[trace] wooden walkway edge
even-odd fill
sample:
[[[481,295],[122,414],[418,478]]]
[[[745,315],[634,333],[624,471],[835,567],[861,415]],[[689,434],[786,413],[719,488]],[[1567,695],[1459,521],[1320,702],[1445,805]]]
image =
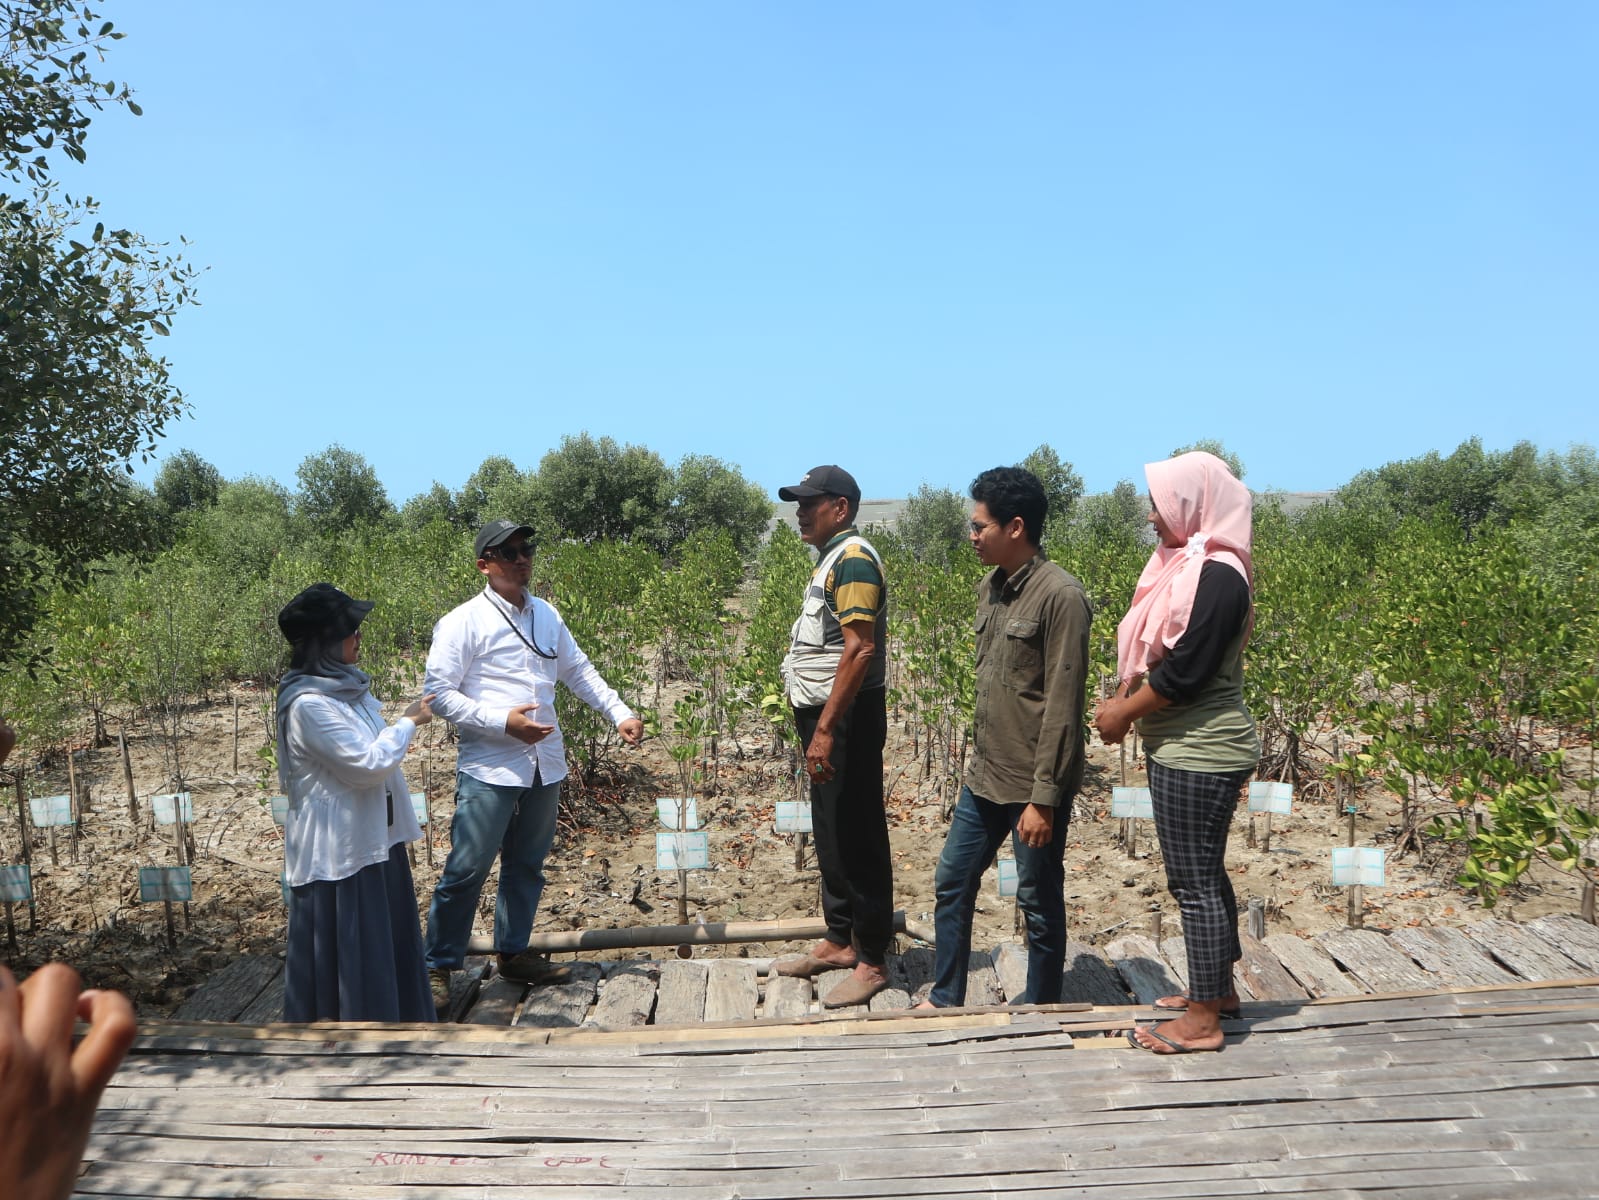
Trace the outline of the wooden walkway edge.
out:
[[[470,1026],[256,1026],[178,1021],[150,1023],[105,1096],[79,1188],[80,1196],[375,1200],[579,1197],[666,1200],[985,1196],[1010,1200],[1068,1196],[1103,1200],[1260,1195],[1486,1200],[1525,1195],[1547,1200],[1593,1196],[1599,1158],[1599,978],[1374,995],[1246,1002],[1222,1053],[1159,1057],[1130,1047],[1120,1034],[1150,1011],[1134,1004],[813,1017],[620,1030]]]

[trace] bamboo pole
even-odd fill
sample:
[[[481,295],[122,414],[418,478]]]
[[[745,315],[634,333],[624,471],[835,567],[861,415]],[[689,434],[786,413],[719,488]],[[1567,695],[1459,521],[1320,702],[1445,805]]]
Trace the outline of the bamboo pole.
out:
[[[124,730],[119,730],[118,736],[119,750],[122,762],[128,799],[128,813],[130,822],[136,831],[138,823],[138,804],[135,790],[131,759]]]
[[[15,778],[15,786],[19,832],[21,841],[21,857],[24,864],[31,865],[31,843],[23,772],[19,766]]]
[[[527,948],[540,953],[569,952],[691,944],[718,945],[745,942],[811,940],[825,936],[827,928],[825,920],[803,918],[776,921],[691,923],[687,924],[558,931],[532,934]],[[933,944],[933,932],[922,925],[908,920],[903,909],[893,914],[893,932],[905,934]],[[491,935],[474,935],[469,939],[468,954],[486,954],[497,950]]]

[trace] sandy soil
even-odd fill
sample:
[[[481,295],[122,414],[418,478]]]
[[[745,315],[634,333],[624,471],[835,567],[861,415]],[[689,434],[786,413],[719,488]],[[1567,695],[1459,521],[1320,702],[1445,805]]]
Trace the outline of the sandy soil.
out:
[[[177,862],[170,826],[154,831],[130,823],[118,747],[89,747],[88,722],[74,762],[92,797],[75,854],[66,830],[58,831],[56,866],[41,832],[34,838],[35,929],[25,908],[17,909],[19,951],[6,959],[20,973],[55,958],[75,963],[92,984],[127,990],[145,1014],[169,1013],[202,978],[240,953],[281,953],[285,921],[280,889],[281,837],[270,816],[257,753],[265,740],[262,692],[243,687],[190,710],[181,747],[194,804],[194,900],[169,949],[163,905],[138,903],[137,866]],[[677,876],[654,870],[655,797],[676,794],[674,766],[661,743],[647,742],[641,750],[618,752],[619,769],[583,788],[571,783],[538,923],[540,930],[676,923]],[[752,725],[722,745],[713,785],[699,803],[714,866],[690,873],[690,919],[757,920],[813,916],[818,912],[815,862],[797,870],[795,838],[772,832],[774,801],[794,797],[788,752],[772,753],[770,736]],[[1075,813],[1068,855],[1067,899],[1073,938],[1102,944],[1125,932],[1149,933],[1157,910],[1168,934],[1178,931],[1177,907],[1167,894],[1151,821],[1140,821],[1133,855],[1120,844],[1122,822],[1109,816],[1110,788],[1122,778],[1117,751],[1096,745]],[[1294,816],[1275,818],[1269,849],[1248,837],[1251,823],[1263,833],[1265,818],[1239,810],[1229,854],[1241,907],[1250,896],[1266,901],[1269,931],[1309,935],[1347,923],[1346,894],[1330,884],[1330,849],[1347,841],[1349,824],[1315,787],[1296,799]],[[896,863],[896,904],[914,918],[931,922],[933,871],[945,831],[935,781],[921,779],[905,726],[895,723],[888,748],[889,816]],[[1387,887],[1366,890],[1365,925],[1464,924],[1488,914],[1452,884],[1453,859],[1409,857],[1389,862]],[[430,781],[435,813],[431,865],[425,844],[416,845],[418,903],[421,914],[446,853],[455,752],[443,723],[433,723],[414,746],[405,770],[414,789]],[[1570,877],[1541,866],[1493,914],[1523,917],[1577,909],[1577,890]],[[169,776],[158,733],[150,723],[131,720],[126,727],[139,796],[168,789]],[[1397,803],[1374,787],[1363,794],[1356,832],[1359,845],[1390,846],[1399,826]],[[975,946],[1016,939],[1014,902],[999,897],[991,874],[978,905]],[[66,758],[36,763],[20,750],[8,766],[25,768],[31,796],[66,792]],[[0,812],[0,862],[20,861],[13,790]],[[794,943],[706,948],[699,953],[759,956],[803,948]],[[478,930],[492,928],[492,886],[485,890]],[[234,698],[241,726],[235,771]]]

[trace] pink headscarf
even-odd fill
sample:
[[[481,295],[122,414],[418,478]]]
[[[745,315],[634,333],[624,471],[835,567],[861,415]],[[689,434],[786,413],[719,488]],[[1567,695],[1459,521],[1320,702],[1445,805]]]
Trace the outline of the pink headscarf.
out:
[[[1118,675],[1123,684],[1147,673],[1179,641],[1188,625],[1203,563],[1210,561],[1224,562],[1240,572],[1252,587],[1252,501],[1249,492],[1218,457],[1205,451],[1194,451],[1145,466],[1150,496],[1164,523],[1184,544],[1174,549],[1158,543],[1138,580],[1129,610],[1117,627]]]

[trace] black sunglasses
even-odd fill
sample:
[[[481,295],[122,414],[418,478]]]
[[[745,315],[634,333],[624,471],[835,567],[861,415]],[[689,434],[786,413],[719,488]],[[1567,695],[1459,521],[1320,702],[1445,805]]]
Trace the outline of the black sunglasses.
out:
[[[529,544],[524,543],[519,545],[502,545],[490,548],[497,558],[507,561],[515,561],[519,559],[526,559],[530,561],[534,554],[534,548]]]

